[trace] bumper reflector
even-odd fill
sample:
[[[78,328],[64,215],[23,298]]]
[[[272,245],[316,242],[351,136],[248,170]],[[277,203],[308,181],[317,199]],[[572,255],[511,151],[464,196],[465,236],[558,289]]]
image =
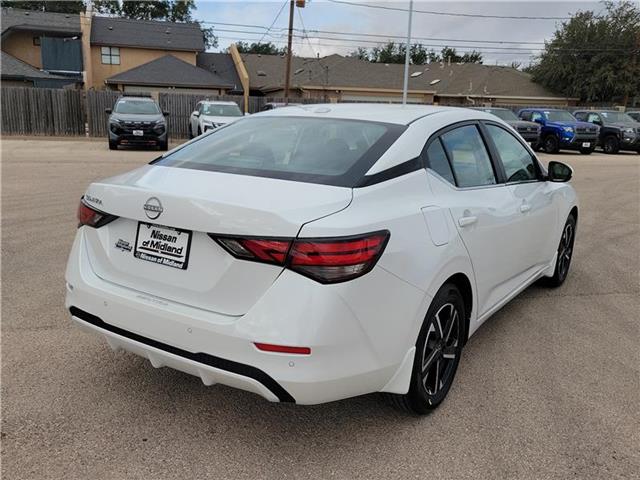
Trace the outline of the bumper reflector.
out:
[[[312,350],[308,347],[301,347],[285,346],[277,345],[262,343],[255,342],[254,344],[259,350],[263,351],[281,353],[291,354],[310,355]]]

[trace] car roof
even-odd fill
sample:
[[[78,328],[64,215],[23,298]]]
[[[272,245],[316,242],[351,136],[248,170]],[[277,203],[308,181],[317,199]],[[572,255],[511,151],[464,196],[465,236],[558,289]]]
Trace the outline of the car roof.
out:
[[[203,100],[199,102],[197,102],[203,104],[222,105],[236,105],[237,107],[237,103],[233,101],[226,101],[208,100]]]
[[[440,112],[470,110],[465,108],[455,107],[448,107],[408,104],[409,105],[390,104],[344,103],[340,104],[311,104],[296,106],[289,106],[261,112],[252,116],[281,116],[342,119],[349,120],[377,121],[402,125],[407,125],[420,118]]]
[[[152,98],[147,96],[124,95],[118,98],[118,101],[125,99],[131,99],[147,101],[156,103],[154,102],[156,101]]]

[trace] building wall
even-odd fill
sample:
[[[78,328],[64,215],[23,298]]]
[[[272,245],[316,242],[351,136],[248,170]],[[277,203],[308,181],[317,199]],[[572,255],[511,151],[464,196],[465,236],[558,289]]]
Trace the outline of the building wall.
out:
[[[346,101],[361,102],[402,102],[402,91],[388,92],[373,90],[361,89],[363,90],[351,90],[347,91],[335,90],[306,90],[302,93],[304,98],[325,99],[330,102]],[[407,98],[409,103],[426,104],[432,104],[434,99],[433,94],[413,93],[409,93]]]
[[[33,81],[23,80],[2,80],[0,83],[1,87],[33,87],[34,85]]]
[[[41,53],[40,46],[35,46],[33,43],[33,37],[38,35],[31,32],[27,32],[13,31],[7,38],[2,41],[2,50],[11,55],[39,69],[42,69]]]
[[[157,98],[157,94],[161,92],[164,93],[185,93],[197,95],[209,95],[216,96],[225,94],[225,91],[220,89],[185,88],[181,87],[173,88],[158,86],[134,85],[118,85],[118,90],[129,92],[143,92],[148,93]]]
[[[196,65],[196,52],[195,52],[144,49],[140,48],[120,47],[120,65],[108,65],[102,64],[101,57],[101,46],[92,45],[90,54],[92,70],[92,78],[90,87],[100,90],[105,88],[105,80],[110,77],[117,74],[147,63],[151,61],[169,54],[193,65]]]

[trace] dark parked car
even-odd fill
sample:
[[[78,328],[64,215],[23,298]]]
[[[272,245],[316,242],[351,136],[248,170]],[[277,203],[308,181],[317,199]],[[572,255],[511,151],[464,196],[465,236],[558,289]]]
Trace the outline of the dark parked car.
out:
[[[510,110],[506,108],[484,107],[475,107],[472,109],[483,111],[495,115],[510,125],[513,129],[517,131],[524,140],[534,145],[537,145],[540,137],[541,127],[538,123],[521,120]]]
[[[628,115],[633,119],[638,122],[640,122],[640,111],[628,111],[627,114]]]
[[[592,110],[588,111],[580,111],[574,112],[574,116],[580,120],[600,126],[600,133],[598,141],[598,145],[602,147],[606,154],[614,154],[621,150],[628,150],[640,152],[640,124],[627,114],[618,111],[600,110]]]
[[[109,128],[109,148],[114,151],[119,145],[132,146],[157,146],[161,150],[168,150],[168,137],[167,126],[165,117],[169,112],[162,112],[158,105],[152,98],[138,95],[124,95],[116,101],[113,109],[106,109],[106,113],[110,114],[108,122]]]
[[[593,124],[579,121],[569,112],[561,109],[533,108],[521,109],[518,116],[523,120],[536,122],[542,125],[541,137],[539,145],[547,153],[556,153],[561,149],[578,150],[583,154],[591,154],[594,150],[598,141],[599,127]]]
[[[299,103],[289,103],[287,104],[283,102],[269,102],[269,103],[264,104],[260,111],[266,111],[287,106],[303,106],[303,104]]]

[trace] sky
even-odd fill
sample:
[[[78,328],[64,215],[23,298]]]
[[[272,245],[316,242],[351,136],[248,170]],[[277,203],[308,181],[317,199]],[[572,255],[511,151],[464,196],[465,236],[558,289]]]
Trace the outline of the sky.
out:
[[[460,1],[425,1],[415,0],[412,26],[412,43],[422,43],[439,52],[444,45],[459,46],[458,51],[463,52],[473,48],[483,51],[484,64],[511,64],[512,60],[527,66],[543,46],[542,42],[550,39],[562,20],[480,18],[426,14],[416,12],[422,10],[435,12],[528,17],[569,17],[575,12],[589,10],[600,12],[603,8],[602,3],[579,1]],[[307,0],[305,7],[294,12],[294,28],[298,28],[293,45],[294,54],[302,56],[324,56],[335,53],[345,55],[355,50],[358,46],[371,47],[389,40],[404,41],[407,31],[408,11],[388,10],[392,8],[408,10],[409,0],[378,1],[374,0],[345,0],[350,2],[388,8],[372,8],[322,0]],[[289,11],[289,0],[231,1],[198,0],[194,17],[212,27],[219,38],[219,47],[213,51],[225,50],[230,43],[239,40],[249,42],[270,41],[279,46],[285,46]],[[529,44],[519,43],[486,43],[494,41],[509,42],[533,42]],[[314,29],[341,33],[317,33]],[[268,30],[274,21],[273,28]],[[451,40],[467,40],[455,42]]]

